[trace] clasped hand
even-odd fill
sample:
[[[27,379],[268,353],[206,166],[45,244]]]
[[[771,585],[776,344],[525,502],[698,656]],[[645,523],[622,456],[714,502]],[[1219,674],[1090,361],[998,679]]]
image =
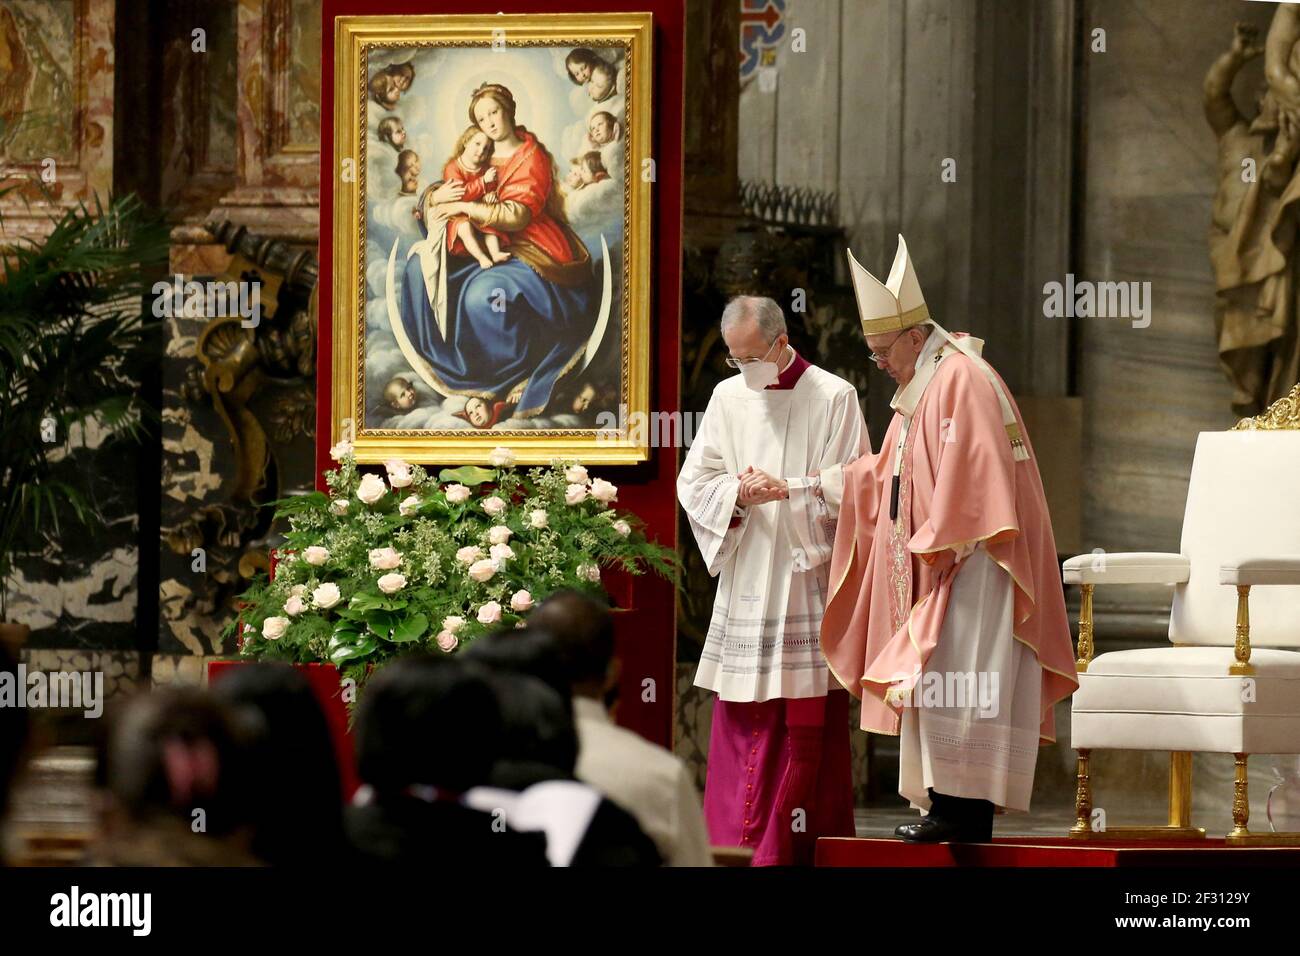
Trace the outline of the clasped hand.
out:
[[[788,487],[786,481],[774,477],[762,470],[751,466],[739,475],[740,487],[738,502],[742,507],[784,499],[788,497]]]

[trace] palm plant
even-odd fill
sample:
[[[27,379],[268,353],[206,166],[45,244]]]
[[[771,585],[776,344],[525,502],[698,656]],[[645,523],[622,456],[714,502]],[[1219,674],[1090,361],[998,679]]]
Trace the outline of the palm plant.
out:
[[[133,195],[65,209],[46,238],[26,241],[0,250],[4,261],[0,293],[0,622],[6,619],[9,587],[18,555],[68,531],[68,526],[92,527],[100,518],[89,471],[67,461],[69,452],[88,431],[96,432],[102,444],[140,439],[152,409],[138,395],[142,369],[157,358],[156,322],[142,314],[149,271],[165,262],[168,238],[165,226]]]

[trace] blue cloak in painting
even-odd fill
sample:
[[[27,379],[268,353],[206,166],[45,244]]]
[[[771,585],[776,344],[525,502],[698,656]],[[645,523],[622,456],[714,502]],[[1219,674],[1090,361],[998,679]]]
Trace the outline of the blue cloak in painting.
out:
[[[478,397],[487,401],[508,399],[521,388],[514,416],[538,416],[550,402],[557,380],[580,363],[596,322],[597,286],[594,275],[584,284],[567,286],[545,279],[517,257],[484,269],[474,260],[448,259],[446,341],[442,336],[427,293],[419,255],[406,259],[400,302],[401,319],[410,343],[427,360],[444,393]]]

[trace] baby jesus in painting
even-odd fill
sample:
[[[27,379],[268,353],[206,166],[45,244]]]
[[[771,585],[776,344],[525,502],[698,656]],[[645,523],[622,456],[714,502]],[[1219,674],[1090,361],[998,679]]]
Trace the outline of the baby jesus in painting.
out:
[[[466,185],[462,200],[466,202],[480,200],[488,204],[497,203],[497,172],[490,162],[493,151],[493,141],[476,126],[469,126],[458,139],[453,155],[444,167],[444,180],[455,180]],[[490,227],[476,227],[466,215],[449,217],[447,224],[448,254],[468,254],[474,257],[484,269],[510,258],[510,253],[502,250],[501,246],[509,242],[508,235]],[[485,238],[480,240],[480,231]]]

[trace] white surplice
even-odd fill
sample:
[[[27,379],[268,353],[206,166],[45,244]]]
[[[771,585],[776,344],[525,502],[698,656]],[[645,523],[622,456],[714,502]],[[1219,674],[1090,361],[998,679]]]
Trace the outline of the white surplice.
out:
[[[724,380],[715,389],[677,480],[677,492],[710,575],[719,576],[713,612],[695,684],[716,692],[723,701],[744,702],[825,696],[830,675],[820,648],[819,633],[828,587],[827,578],[842,484],[841,467],[868,451],[867,432],[854,387],[843,379],[810,364],[792,389],[749,390],[740,374]],[[738,509],[739,475],[751,466],[788,481],[790,498]]]
[[[956,575],[936,646],[925,666],[925,675],[942,675],[947,686],[949,675],[973,675],[973,687],[982,679],[990,692],[995,689],[990,675],[997,677],[993,706],[982,708],[977,700],[941,699],[942,706],[926,706],[921,684],[913,691],[911,700],[924,706],[905,706],[900,729],[899,793],[916,809],[930,809],[927,787],[948,796],[989,800],[997,806],[1026,812],[1029,808],[1039,743],[1041,670],[1033,650],[1013,637],[1013,590],[1011,578],[979,545],[964,558]]]

